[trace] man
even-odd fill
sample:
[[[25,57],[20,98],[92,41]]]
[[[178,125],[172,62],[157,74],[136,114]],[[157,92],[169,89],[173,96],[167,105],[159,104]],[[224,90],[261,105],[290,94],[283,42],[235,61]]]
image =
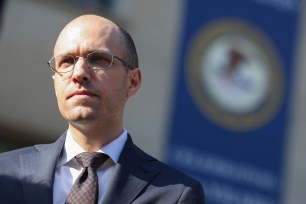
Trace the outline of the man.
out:
[[[123,29],[108,19],[93,15],[85,15],[75,19],[64,28],[57,39],[54,50],[54,56],[48,63],[54,72],[53,79],[59,109],[63,117],[68,123],[68,129],[55,143],[46,145],[38,145],[1,154],[0,159],[0,203],[20,203],[87,203],[88,199],[95,203],[117,204],[134,203],[192,203],[197,204],[204,203],[204,194],[201,184],[193,179],[171,168],[148,155],[134,145],[130,136],[124,128],[123,123],[124,108],[126,101],[138,91],[141,83],[141,72],[138,66],[138,61],[135,46],[129,34]]]

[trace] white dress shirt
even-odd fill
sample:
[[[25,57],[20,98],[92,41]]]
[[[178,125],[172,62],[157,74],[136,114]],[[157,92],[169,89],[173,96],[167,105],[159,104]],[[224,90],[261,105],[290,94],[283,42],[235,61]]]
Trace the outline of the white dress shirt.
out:
[[[63,151],[57,163],[55,174],[53,189],[53,204],[64,204],[71,189],[73,184],[80,174],[82,170],[81,166],[74,157],[80,153],[85,152],[82,148],[73,138],[70,131],[68,129],[64,146]],[[127,131],[124,129],[123,133],[117,138],[107,145],[98,151],[106,154],[110,157],[97,171],[99,186],[99,200],[100,200],[107,187],[108,184],[116,166],[120,155],[127,139]]]

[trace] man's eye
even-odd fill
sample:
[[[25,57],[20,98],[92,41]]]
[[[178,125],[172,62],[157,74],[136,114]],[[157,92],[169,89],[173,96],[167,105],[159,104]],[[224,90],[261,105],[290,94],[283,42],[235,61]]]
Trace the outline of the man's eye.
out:
[[[91,53],[88,57],[88,59],[87,59],[89,63],[93,66],[97,68],[106,68],[110,66],[112,61],[112,56],[110,55],[98,53]]]
[[[61,57],[58,61],[58,67],[63,68],[68,67],[74,64],[74,58],[71,56],[63,56],[65,57]]]
[[[91,53],[89,60],[90,58],[90,61],[98,62],[101,61],[110,61],[109,57],[107,56],[106,55],[93,53],[92,55]]]

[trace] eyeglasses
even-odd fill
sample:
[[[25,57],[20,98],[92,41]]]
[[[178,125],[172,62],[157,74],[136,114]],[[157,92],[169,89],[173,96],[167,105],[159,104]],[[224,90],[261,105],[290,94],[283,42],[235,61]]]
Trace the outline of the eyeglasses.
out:
[[[100,51],[98,52],[94,52],[88,53],[86,57],[84,57],[84,59],[87,65],[88,66],[93,69],[107,69],[111,67],[115,59],[119,60],[123,65],[130,69],[134,69],[129,65],[122,59],[108,52],[104,51]],[[65,73],[69,72],[73,70],[77,61],[82,57],[78,56],[75,56],[63,54],[64,55],[59,55],[54,57],[50,59],[47,63],[52,70],[57,73]]]

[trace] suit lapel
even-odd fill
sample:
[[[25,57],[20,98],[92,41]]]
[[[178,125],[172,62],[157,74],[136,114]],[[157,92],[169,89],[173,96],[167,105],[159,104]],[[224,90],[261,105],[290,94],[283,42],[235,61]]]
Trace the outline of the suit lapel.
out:
[[[53,197],[52,193],[53,189],[53,182],[56,163],[63,146],[65,139],[65,134],[63,134],[55,143],[46,145],[36,145],[35,147],[37,151],[24,154],[19,157],[22,181],[22,186],[24,195],[25,203],[39,203],[52,204]]]
[[[108,204],[130,203],[133,202],[145,187],[149,184],[151,180],[157,176],[160,170],[154,167],[155,159],[149,156],[144,153],[134,145],[129,135],[128,138],[120,157],[114,173],[107,189],[99,203]]]

